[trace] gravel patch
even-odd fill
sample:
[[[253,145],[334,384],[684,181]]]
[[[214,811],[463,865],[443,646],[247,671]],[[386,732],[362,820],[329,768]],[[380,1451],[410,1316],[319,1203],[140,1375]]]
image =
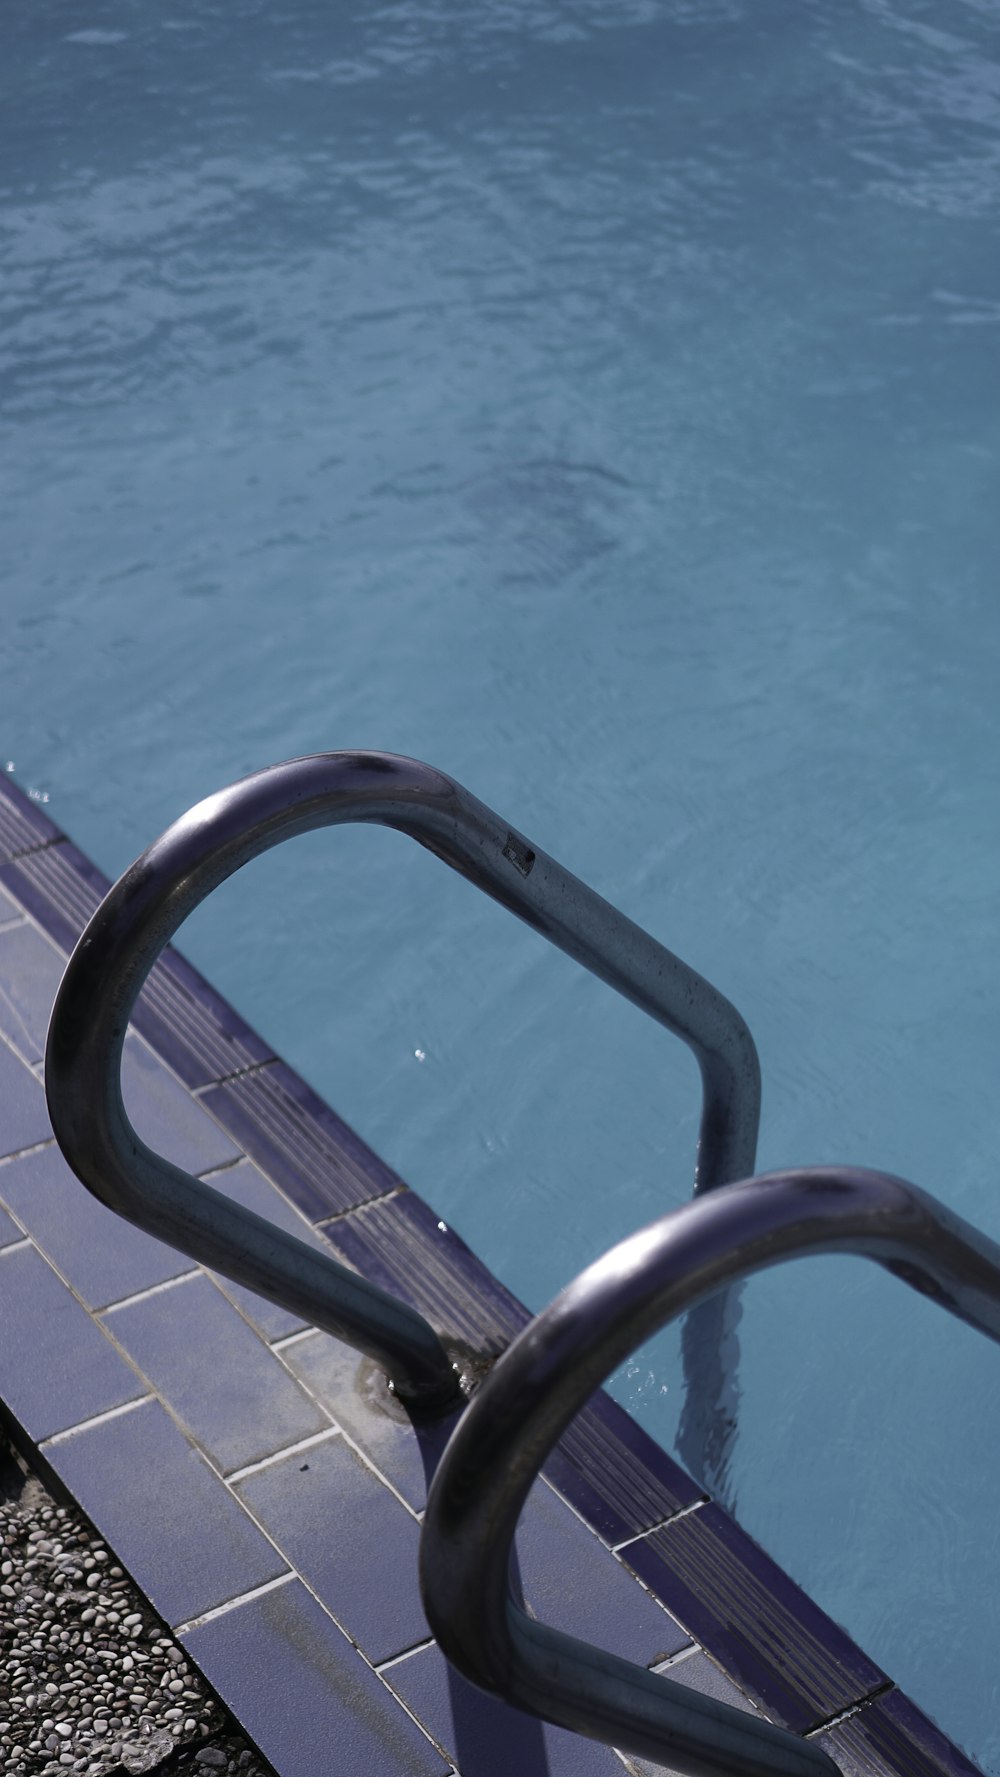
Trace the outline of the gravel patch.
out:
[[[79,1512],[56,1502],[35,1475],[24,1474],[0,1440],[0,1770],[4,1777],[124,1777],[147,1772],[190,1772],[192,1777],[273,1777],[273,1772],[214,1698],[185,1655]]]

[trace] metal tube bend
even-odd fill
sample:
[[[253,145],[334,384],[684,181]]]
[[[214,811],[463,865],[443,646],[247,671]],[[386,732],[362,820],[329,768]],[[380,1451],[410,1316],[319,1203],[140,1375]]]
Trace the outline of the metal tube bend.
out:
[[[837,1766],[816,1746],[531,1619],[511,1591],[507,1571],[523,1504],[550,1450],[595,1389],[644,1340],[718,1289],[797,1255],[839,1252],[866,1255],[986,1335],[1000,1343],[1000,1247],[916,1187],[886,1174],[852,1168],[817,1168],[775,1173],[721,1187],[625,1239],[577,1277],[514,1341],[484,1383],[451,1436],[430,1491],[421,1543],[421,1583],[427,1619],[445,1654],[473,1683],[542,1718],[696,1777],[829,1777]]]
[[[121,1055],[130,1013],[155,960],[189,913],[221,882],[257,855],[300,833],[346,822],[378,823],[408,834],[680,1036],[700,1060],[704,1091],[697,1183],[701,1189],[752,1168],[759,1112],[759,1071],[752,1039],[735,1009],[703,979],[442,772],[412,759],[379,752],[332,752],[274,765],[206,798],[175,822],[117,881],[93,917],[73,953],[56,999],[47,1042],[46,1089],[53,1130],[67,1161],[89,1189],[109,1207],[193,1257],[366,1351],[385,1367],[401,1395],[430,1405],[455,1402],[458,1384],[449,1355],[422,1316],[151,1151],[138,1137],[123,1108],[120,1084]]]

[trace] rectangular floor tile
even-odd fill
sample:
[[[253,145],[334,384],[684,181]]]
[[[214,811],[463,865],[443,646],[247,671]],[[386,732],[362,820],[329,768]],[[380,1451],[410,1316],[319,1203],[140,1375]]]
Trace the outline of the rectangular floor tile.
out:
[[[0,925],[9,922],[23,917],[21,906],[0,886]]]
[[[0,931],[0,1028],[14,1047],[30,1065],[43,1059],[48,1023],[54,998],[65,968],[66,958],[29,921]]]
[[[289,1346],[282,1354],[286,1364],[322,1402],[334,1419],[360,1447],[369,1461],[387,1478],[415,1512],[421,1512],[426,1502],[428,1477],[436,1467],[453,1424],[450,1419],[414,1425],[400,1403],[389,1393],[385,1377],[377,1364],[326,1333],[318,1332]]]
[[[419,1529],[417,1522],[338,1434],[235,1483],[235,1490],[332,1615],[374,1664],[430,1638],[419,1595],[417,1568]]]
[[[802,1734],[849,1707],[886,1683],[885,1676],[720,1508],[708,1504],[621,1550],[622,1557],[714,1657],[778,1723]]]
[[[264,1343],[208,1277],[200,1274],[108,1313],[105,1320],[110,1331],[211,1458],[226,1472],[246,1466],[327,1426],[328,1421]]]
[[[612,1749],[545,1723],[482,1693],[458,1675],[434,1645],[388,1667],[383,1677],[425,1726],[465,1777],[624,1777],[624,1768]]]
[[[682,1650],[690,1641],[690,1636],[637,1582],[588,1527],[580,1522],[542,1480],[529,1495],[518,1529],[516,1546],[521,1585],[527,1605],[540,1621],[648,1667]]]
[[[35,1442],[88,1418],[143,1395],[145,1387],[41,1255],[33,1246],[0,1248],[0,1395]]]
[[[42,1086],[23,1060],[0,1037],[0,1155],[10,1154],[50,1138],[51,1134]]]
[[[73,1174],[54,1143],[0,1166],[0,1199],[18,1215],[34,1239],[89,1307],[99,1308],[194,1268],[191,1260],[148,1235],[101,1204]]]
[[[388,1690],[298,1580],[268,1591],[185,1633],[181,1642],[281,1777],[315,1777],[321,1772],[344,1777],[443,1777],[449,1767]],[[510,1767],[505,1777],[531,1777]]]
[[[244,1161],[213,1176],[209,1182],[224,1195],[279,1226],[313,1248],[328,1254],[329,1247],[315,1231],[312,1225],[250,1161]],[[306,1323],[285,1309],[250,1290],[227,1279],[220,1279],[223,1289],[236,1301],[269,1341],[280,1339],[304,1327]]]
[[[187,1621],[270,1580],[285,1570],[285,1563],[221,1481],[156,1401],[151,1401],[45,1447],[45,1457],[164,1619],[172,1626]]]
[[[222,1129],[139,1038],[133,1034],[126,1039],[122,1073],[122,1089],[125,1106],[138,1134],[154,1150],[188,1172],[197,1174],[222,1166],[237,1158],[240,1152]]]

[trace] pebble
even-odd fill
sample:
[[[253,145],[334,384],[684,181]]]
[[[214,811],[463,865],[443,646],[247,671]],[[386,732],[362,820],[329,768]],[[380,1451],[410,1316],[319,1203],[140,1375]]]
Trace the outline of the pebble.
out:
[[[93,1777],[156,1772],[165,1761],[194,1757],[194,1766],[236,1777],[266,1777],[257,1755],[201,1683],[181,1648],[164,1632],[111,1555],[70,1507],[57,1506],[34,1475],[0,1495],[0,1687],[6,1698],[0,1714],[0,1777],[52,1777],[70,1771]],[[5,1450],[0,1439],[0,1471],[5,1467]]]

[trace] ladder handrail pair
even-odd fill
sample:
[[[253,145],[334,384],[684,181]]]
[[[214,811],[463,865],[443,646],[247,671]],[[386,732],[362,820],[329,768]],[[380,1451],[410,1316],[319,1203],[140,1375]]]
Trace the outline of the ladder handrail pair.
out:
[[[100,1201],[159,1238],[376,1358],[411,1410],[460,1414],[432,1485],[421,1543],[421,1579],[429,1621],[445,1653],[474,1683],[537,1715],[698,1777],[831,1777],[837,1767],[816,1745],[530,1620],[508,1586],[510,1552],[522,1505],[545,1458],[584,1402],[623,1358],[660,1326],[747,1274],[806,1251],[863,1251],[984,1332],[1000,1340],[1000,1248],[903,1181],[853,1169],[818,1169],[752,1179],[760,1105],[760,1068],[749,1029],[734,1008],[705,980],[443,773],[393,754],[351,752],[316,755],[269,768],[205,799],[170,827],[113,886],[80,939],[56,997],[46,1050],[46,1089],[54,1133],[69,1164]],[[131,1127],[121,1097],[121,1056],[130,1014],[152,966],[183,920],[215,887],[252,858],[300,832],[351,821],[387,825],[410,835],[684,1040],[700,1062],[703,1098],[694,1201],[620,1244],[587,1270],[521,1333],[468,1404],[459,1360],[418,1313],[151,1151]]]

